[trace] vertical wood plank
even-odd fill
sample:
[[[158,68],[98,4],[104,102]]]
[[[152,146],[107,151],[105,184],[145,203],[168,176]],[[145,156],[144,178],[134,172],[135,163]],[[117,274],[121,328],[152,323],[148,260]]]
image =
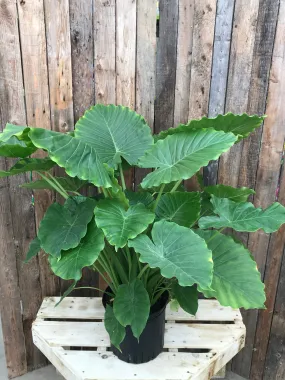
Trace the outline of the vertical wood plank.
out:
[[[115,24],[116,16],[116,7],[115,0],[104,1],[100,0],[94,0],[94,30],[95,76],[95,92],[96,102],[107,104],[116,104],[116,28]]]
[[[39,127],[47,129],[51,129],[50,118],[50,112],[46,48],[44,9],[44,5],[42,0],[33,1],[27,0],[25,3],[18,1],[20,34],[22,55],[27,117],[27,124],[35,127]],[[52,273],[46,258],[43,254],[39,255],[40,274],[42,293],[42,297],[59,293],[59,280]],[[35,200],[35,207],[36,225],[38,226],[46,210],[53,200],[53,195],[51,191],[45,190],[35,192],[34,196]],[[43,157],[44,153],[37,152],[36,157]]]
[[[156,79],[155,121],[154,129],[156,133],[168,128],[173,127],[174,115],[175,84],[176,78],[177,37],[178,13],[178,0],[167,0],[159,2],[159,35],[157,43],[157,56]]]
[[[270,70],[279,4],[279,0],[262,0],[259,5],[259,9],[255,41],[251,79],[248,103],[248,114],[263,114],[265,110]],[[255,188],[256,174],[259,157],[260,144],[262,132],[261,128],[244,140],[244,142],[241,159],[238,185]],[[257,310],[243,311],[243,319],[247,328],[247,332],[245,348],[237,355],[233,361],[232,369],[242,375],[249,376],[252,358],[258,313]],[[263,277],[264,273],[269,236],[262,231],[258,231],[249,235],[249,248],[256,258],[258,267]],[[274,194],[268,195],[272,202],[274,201]]]
[[[194,0],[179,0],[178,14],[179,12],[177,38],[177,61],[176,74],[175,93],[174,116],[174,126],[176,126],[180,123],[185,123],[188,121],[189,107],[189,96],[191,73],[192,52],[193,36],[194,8]]]
[[[156,24],[157,0],[137,0],[137,22],[136,73],[136,111],[142,115],[143,115],[151,129],[153,132],[154,118],[155,85],[156,65]],[[135,187],[140,184],[143,177],[147,174],[148,170],[136,168],[135,171]]]
[[[217,6],[213,52],[212,74],[209,105],[209,117],[213,117],[219,114],[223,114],[225,110],[225,105],[227,82],[229,60],[231,40],[233,15],[235,0],[217,0]],[[218,167],[218,160],[210,162],[208,166],[204,168],[204,181],[205,185],[214,185],[217,183]]]
[[[284,126],[285,118],[285,111],[282,100],[285,93],[285,76],[284,72],[285,54],[285,1],[281,0],[280,5],[276,34],[270,74],[270,79],[266,111],[267,117],[264,124],[260,156],[257,174],[257,180],[255,200],[256,205],[267,206],[275,196],[279,183],[280,169],[282,154],[284,148],[285,132]],[[284,243],[277,243],[281,232],[273,234],[271,238],[268,252],[264,279],[267,291],[267,309],[259,313],[255,342],[251,373],[251,378],[256,379],[261,378],[263,371],[275,300],[277,283],[283,253]],[[280,189],[280,197],[284,197],[284,188]],[[285,199],[281,198],[284,203]]]
[[[19,262],[22,258],[22,253],[29,242],[30,234],[35,234],[35,227],[33,223],[34,216],[30,214],[31,209],[28,205],[27,198],[22,199],[23,203],[12,218],[11,204],[17,197],[21,198],[21,191],[16,186],[15,180],[1,178],[0,205],[1,209],[0,216],[0,243],[1,247],[0,264],[0,274],[1,314],[8,375],[14,377],[24,374],[27,370],[27,363],[25,341],[27,337],[22,322],[22,296],[18,276]],[[16,2],[0,0],[0,23],[1,27],[0,42],[0,65],[1,69],[0,80],[0,113],[2,130],[7,122],[25,125],[26,119],[20,49]],[[1,159],[1,169],[5,170],[12,164],[12,160]],[[28,282],[27,293],[31,294],[29,287],[31,283],[35,278],[31,272],[32,280]],[[36,263],[35,268],[35,276],[39,275]],[[25,274],[32,268],[25,269]],[[20,221],[22,229],[18,229]],[[22,228],[24,220],[26,227]],[[24,176],[20,176],[23,181]]]
[[[208,114],[208,110],[210,87],[211,80],[212,58],[215,25],[216,7],[216,0],[210,0],[206,2],[195,0],[194,20],[193,39],[193,44],[191,72],[190,94],[189,103],[189,119],[200,118],[200,117]]]
[[[79,1],[73,0],[69,0],[70,25],[71,41],[72,76],[73,108],[74,106],[74,118],[75,122],[82,116],[86,109],[95,103],[94,72],[94,55],[93,24],[93,0],[83,0]]]
[[[233,27],[229,71],[226,104],[226,112],[230,112],[241,113],[246,112],[247,108],[248,98],[250,83],[255,33],[258,11],[259,0],[236,0]],[[219,183],[234,186],[238,186],[239,167],[242,149],[242,143],[233,146],[230,151],[222,155],[220,159],[218,177]]]
[[[65,132],[73,130],[74,124],[73,108],[72,89],[71,47],[70,32],[69,9],[69,4],[68,0],[51,0],[44,2],[45,8],[46,35],[47,39],[47,51],[49,78],[51,117],[51,122],[53,131]]]

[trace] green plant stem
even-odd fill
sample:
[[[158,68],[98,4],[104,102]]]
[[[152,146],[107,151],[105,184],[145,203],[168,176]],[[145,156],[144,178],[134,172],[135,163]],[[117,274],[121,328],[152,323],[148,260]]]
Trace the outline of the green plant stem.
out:
[[[105,188],[101,187],[102,193],[104,194],[105,198],[108,198],[109,197],[108,193]]]
[[[53,182],[54,181],[58,188],[62,190],[62,192],[66,193],[68,195],[66,191],[62,186],[56,179],[54,176],[52,176],[48,171],[47,174],[50,178]]]
[[[180,181],[177,181],[173,188],[171,189],[170,193],[175,192],[173,191],[177,191],[176,190],[182,182],[182,180],[178,180]]]
[[[162,195],[166,184],[162,184],[161,186],[158,194],[153,207],[153,211],[155,211],[155,210]]]
[[[113,286],[110,282],[105,275],[105,271],[106,272],[104,268],[102,266],[102,269],[98,268],[97,264],[94,263],[92,266],[92,268],[93,270],[99,272],[97,273],[101,273],[100,274],[103,279],[107,284],[113,292],[114,294],[115,292],[115,290]],[[100,263],[99,265],[101,266]]]
[[[123,172],[122,165],[121,163],[118,164],[119,168],[121,181],[122,186],[122,190],[124,191],[126,190],[126,186]]]
[[[104,255],[102,250],[98,259],[98,261],[100,265],[106,273],[108,273],[109,276],[113,284],[115,291],[116,291],[119,285],[118,282],[116,275],[114,274],[112,266],[110,265],[104,256]]]
[[[95,290],[96,290],[102,293],[105,293],[111,296],[112,298],[114,295],[99,288],[93,287],[83,286],[85,287],[77,287],[72,290],[90,289]]]
[[[140,279],[145,272],[149,267],[148,263],[147,265],[144,266],[138,275],[137,278]]]
[[[125,249],[126,249],[127,256],[128,260],[129,274],[129,282],[131,278],[131,272],[132,260],[130,251],[128,246],[126,245]]]
[[[58,187],[54,181],[50,179],[41,172],[36,171],[37,174],[41,176],[44,180],[52,186],[54,190],[58,192],[59,194],[63,196],[63,198],[67,199],[69,198],[68,194],[64,191],[64,192]]]

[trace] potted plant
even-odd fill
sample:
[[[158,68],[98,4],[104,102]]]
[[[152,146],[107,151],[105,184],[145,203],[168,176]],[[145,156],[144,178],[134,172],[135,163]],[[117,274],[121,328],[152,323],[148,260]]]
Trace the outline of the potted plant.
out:
[[[222,185],[204,187],[201,180],[200,168],[207,165],[209,161],[218,159],[220,155],[260,126],[264,117],[227,114],[216,117],[190,121],[153,136],[143,117],[126,107],[110,105],[106,106],[98,104],[90,108],[76,124],[74,132],[65,134],[39,128],[25,127],[8,124],[0,137],[0,155],[20,158],[9,171],[0,173],[3,177],[31,171],[37,173],[42,179],[21,185],[29,189],[51,189],[57,191],[64,199],[63,204],[55,202],[48,209],[40,224],[37,237],[30,245],[27,260],[35,256],[41,249],[47,254],[52,271],[62,279],[74,281],[64,296],[74,289],[84,266],[100,273],[108,285],[108,289],[102,289],[104,305],[106,309],[105,325],[110,337],[114,353],[124,361],[139,363],[154,359],[163,349],[165,307],[168,301],[192,314],[197,312],[199,291],[207,298],[216,298],[222,305],[237,308],[264,308],[265,297],[264,290],[253,256],[236,238],[221,232],[227,228],[242,232],[252,232],[262,228],[267,234],[276,231],[285,221],[285,209],[280,203],[274,203],[265,209],[257,208],[247,200],[255,191],[244,187],[238,188]],[[126,188],[124,171],[134,166],[150,170],[137,189]],[[201,191],[187,191],[182,182],[196,175],[200,181]],[[79,193],[81,187],[97,189],[97,195],[84,196]],[[47,152],[47,158],[29,158],[38,148]],[[67,176],[59,177],[53,174],[56,164],[64,169]]]

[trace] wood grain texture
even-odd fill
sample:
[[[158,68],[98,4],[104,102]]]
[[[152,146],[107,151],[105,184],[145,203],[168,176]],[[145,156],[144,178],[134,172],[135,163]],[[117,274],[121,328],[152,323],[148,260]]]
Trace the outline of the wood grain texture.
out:
[[[156,66],[156,24],[157,0],[137,0],[137,26],[136,49],[136,111],[145,118],[152,131],[153,131],[154,121],[155,84]],[[147,169],[135,168],[134,184],[135,188],[140,184],[144,176],[149,172]]]
[[[263,114],[265,110],[272,54],[274,42],[279,4],[279,0],[272,1],[260,0],[255,40],[249,97],[248,102],[248,114]],[[255,187],[257,166],[258,166],[259,154],[262,132],[262,128],[260,128],[244,141],[240,165],[238,186]],[[245,347],[233,361],[233,370],[246,377],[249,377],[251,365],[258,314],[257,310],[243,311],[244,321],[247,327],[247,334]],[[257,262],[258,267],[261,272],[263,277],[264,274],[269,236],[262,231],[258,231],[249,235],[249,249],[253,252]],[[274,195],[269,195],[269,199],[274,202]]]
[[[226,103],[225,112],[243,113],[247,111],[247,107],[250,83],[254,43],[259,1],[257,0],[236,0],[235,7],[233,27],[231,47],[230,60],[228,79]],[[228,185],[234,186],[238,185],[239,170],[242,148],[242,143],[233,146],[230,151],[226,153],[220,158],[218,178],[218,182]]]
[[[223,114],[225,109],[226,92],[229,60],[232,30],[232,25],[235,0],[217,0],[217,8],[215,26],[215,31],[213,51],[212,74],[209,103],[209,117],[213,117],[219,114]],[[217,183],[218,169],[218,160],[216,161],[211,161],[207,167],[205,167],[203,173],[205,185],[214,185]]]
[[[154,129],[156,133],[168,128],[173,127],[174,115],[175,84],[176,76],[177,39],[178,11],[178,0],[167,0],[159,2],[159,36],[157,42],[157,55],[156,78],[156,89],[155,112],[155,124]]]
[[[202,2],[197,0],[195,2],[193,34],[193,46],[192,55],[191,76],[188,119],[193,119],[198,118],[208,114],[208,108],[211,78],[212,60],[212,52],[213,48],[215,24],[216,6],[216,0],[211,0],[206,2]]]
[[[70,27],[71,41],[72,76],[72,86],[74,110],[74,118],[75,122],[82,116],[86,109],[95,103],[94,72],[94,56],[93,23],[93,0],[83,0],[79,1],[73,0],[69,0]]]
[[[284,38],[285,34],[285,2],[281,1],[280,6],[270,74],[270,79],[268,97],[266,112],[268,116],[265,121],[264,125],[257,176],[256,195],[254,200],[256,205],[266,206],[275,196],[279,183],[280,169],[282,154],[284,148],[285,130],[279,126],[284,125],[285,119],[285,111],[282,100],[285,93],[285,76],[284,72],[285,42]],[[282,229],[279,232],[274,234],[271,238],[267,255],[266,269],[264,278],[267,291],[267,310],[260,312],[257,326],[252,366],[251,373],[251,377],[256,380],[262,376],[271,324],[277,287],[277,282],[283,253],[284,245],[280,240],[282,233]],[[280,189],[280,193],[281,201],[284,202],[284,188]],[[267,251],[263,251],[265,255]]]
[[[185,123],[188,121],[189,107],[189,97],[191,74],[192,51],[193,39],[194,8],[195,1],[193,0],[183,0],[179,2],[179,7],[178,11],[179,17],[178,21],[177,42],[177,61],[176,72],[175,93],[174,116],[174,126],[176,126],[180,123]]]
[[[18,188],[18,183],[24,181],[24,175],[16,180],[10,178],[1,180],[1,209],[0,218],[1,238],[0,273],[1,315],[7,364],[9,377],[14,377],[24,374],[30,364],[30,360],[36,353],[32,346],[31,333],[27,326],[23,325],[22,320],[29,324],[34,305],[38,303],[37,291],[40,287],[38,282],[39,274],[37,262],[25,268],[21,268],[24,253],[30,240],[35,234],[34,214],[32,209],[30,195],[26,196]],[[7,122],[26,125],[26,117],[21,62],[17,7],[16,2],[2,1],[0,3],[0,23],[1,27],[0,48],[0,65],[1,69],[0,80],[0,105],[1,131]],[[14,160],[6,160],[1,158],[1,169],[5,170],[13,164]],[[32,298],[35,294],[34,304],[27,303],[27,297]],[[28,287],[22,287],[25,279]],[[15,212],[15,201],[19,209]],[[36,288],[33,293],[32,285]],[[29,348],[28,354],[25,348]]]
[[[95,97],[97,103],[112,104],[116,104],[116,25],[116,7],[115,0],[104,1],[102,0],[94,0],[94,46],[95,86]]]

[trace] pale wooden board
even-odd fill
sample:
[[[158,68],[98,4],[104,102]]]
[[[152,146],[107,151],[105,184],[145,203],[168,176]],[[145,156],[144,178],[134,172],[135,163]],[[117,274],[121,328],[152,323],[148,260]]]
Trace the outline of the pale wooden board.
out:
[[[104,317],[104,309],[102,303],[102,299],[99,297],[66,297],[56,308],[55,305],[60,299],[60,297],[46,297],[44,300],[38,314],[38,318],[75,319],[102,320]],[[193,316],[185,312],[181,309],[177,312],[171,311],[169,305],[166,307],[166,320],[169,321],[236,321],[241,321],[240,311],[234,310],[229,307],[222,307],[217,300],[199,300],[199,307],[196,316]]]
[[[111,352],[106,350],[110,344],[108,335],[102,322],[76,322],[44,320],[42,312],[33,325],[34,342],[46,355],[64,377],[70,380],[114,380],[129,380],[133,379],[144,380],[178,380],[189,379],[204,380],[209,379],[221,370],[225,365],[244,345],[245,331],[239,311],[233,309],[231,317],[235,324],[214,323],[210,324],[192,323],[187,322],[177,323],[171,319],[171,315],[167,312],[167,317],[171,322],[166,323],[165,344],[165,349],[169,349],[158,356],[155,360],[139,365],[128,364],[117,359]],[[69,309],[76,316],[78,310],[88,315],[86,305],[91,305],[96,300],[98,307],[102,309],[100,298],[87,298],[84,304],[80,298],[70,297],[63,310]],[[227,308],[218,308],[216,303],[211,300],[201,300],[200,305],[208,315],[220,315],[220,322],[229,317]],[[41,311],[45,310],[47,316],[49,310],[53,311],[55,299],[50,300],[46,299]],[[208,353],[179,352],[179,349],[209,349]],[[73,346],[72,352],[63,348]],[[193,316],[188,316],[189,321],[193,320]],[[210,312],[212,305],[215,312]],[[92,347],[91,352],[87,347]]]
[[[171,324],[166,323],[165,334],[165,348],[186,348],[209,349],[217,349],[222,347],[227,343],[241,336],[241,331],[244,325],[220,324],[185,324],[183,323]],[[72,322],[50,321],[36,321],[33,325],[33,331],[42,336],[47,341],[50,346],[63,346],[86,347],[109,347],[110,343],[108,334],[105,329],[103,322]]]

